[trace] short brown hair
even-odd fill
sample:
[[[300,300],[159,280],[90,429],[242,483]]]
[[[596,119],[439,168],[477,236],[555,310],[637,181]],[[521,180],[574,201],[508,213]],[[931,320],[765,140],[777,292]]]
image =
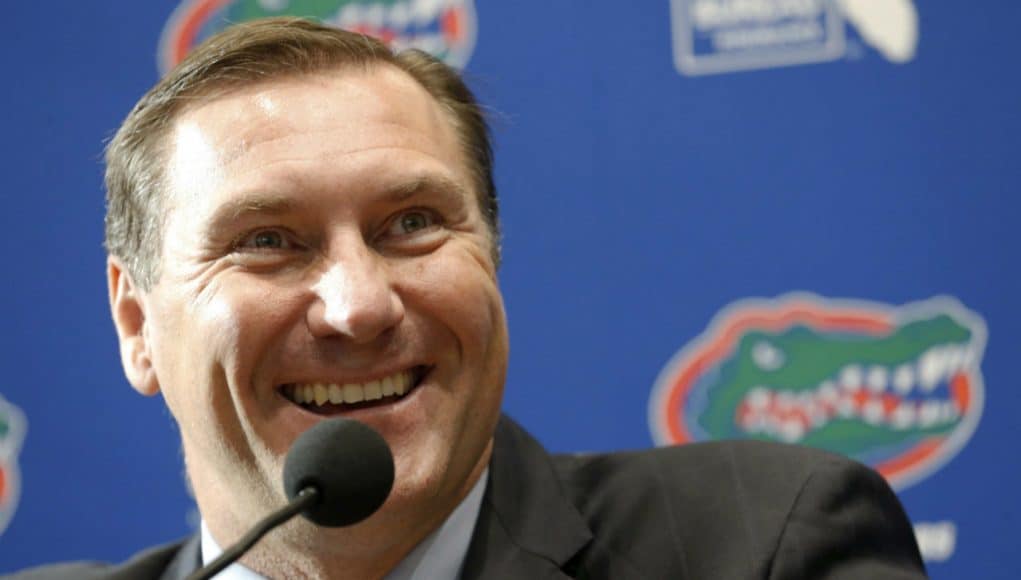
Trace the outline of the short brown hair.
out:
[[[449,114],[465,152],[474,179],[478,203],[490,229],[494,261],[499,261],[499,222],[489,130],[482,109],[458,73],[438,59],[417,49],[396,53],[376,39],[298,18],[269,18],[232,26],[204,42],[142,97],[124,121],[106,149],[107,211],[105,221],[106,251],[123,260],[134,281],[147,290],[158,280],[162,239],[165,187],[164,166],[167,160],[167,136],[178,114],[189,104],[212,98],[231,90],[270,80],[327,71],[346,66],[366,68],[380,63],[395,66],[415,79]]]

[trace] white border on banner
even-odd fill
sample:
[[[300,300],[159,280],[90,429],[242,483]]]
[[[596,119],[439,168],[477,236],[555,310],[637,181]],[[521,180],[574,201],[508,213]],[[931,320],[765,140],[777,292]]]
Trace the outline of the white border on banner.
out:
[[[825,1],[827,39],[825,43],[813,49],[799,48],[778,49],[719,54],[708,56],[695,56],[692,30],[693,24],[688,18],[688,8],[693,0],[672,0],[670,5],[675,67],[684,75],[694,76],[826,62],[838,60],[846,54],[846,28],[844,20],[832,2]]]

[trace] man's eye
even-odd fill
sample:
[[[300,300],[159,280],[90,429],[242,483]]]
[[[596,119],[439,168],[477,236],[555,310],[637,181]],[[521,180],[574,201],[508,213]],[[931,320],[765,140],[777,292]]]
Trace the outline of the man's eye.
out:
[[[419,210],[415,210],[406,212],[397,217],[390,229],[390,233],[394,235],[408,235],[435,225],[436,220],[433,215],[427,212]]]
[[[285,249],[291,245],[287,239],[284,233],[277,230],[259,230],[240,239],[237,245],[238,249],[261,250],[270,250]]]

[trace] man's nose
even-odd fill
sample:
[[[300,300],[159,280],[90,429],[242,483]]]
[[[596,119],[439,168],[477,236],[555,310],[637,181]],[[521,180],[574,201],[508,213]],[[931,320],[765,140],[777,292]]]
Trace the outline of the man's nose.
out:
[[[333,261],[312,288],[318,299],[309,307],[307,324],[315,337],[343,336],[357,343],[371,342],[400,322],[404,315],[404,307],[400,297],[393,287],[390,272],[371,251],[349,252],[342,258]]]

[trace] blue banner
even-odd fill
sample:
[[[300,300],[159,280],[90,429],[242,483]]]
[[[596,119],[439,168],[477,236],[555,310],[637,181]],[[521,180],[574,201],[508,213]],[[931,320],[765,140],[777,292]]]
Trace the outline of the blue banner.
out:
[[[184,478],[179,435],[161,399],[140,397],[125,382],[108,306],[103,245],[103,147],[136,100],[194,45],[231,22],[292,13],[379,36],[396,47],[422,47],[461,69],[492,114],[505,253],[500,275],[513,344],[504,408],[553,450],[598,451],[743,437],[802,443],[843,453],[877,468],[897,490],[912,520],[932,578],[1014,579],[1021,571],[1015,545],[1021,465],[1012,451],[1021,399],[1007,364],[1021,355],[1021,278],[1015,269],[1021,262],[1021,89],[1018,3],[996,0],[977,6],[904,0],[662,0],[639,2],[474,2],[470,0],[164,0],[141,3],[95,0],[12,4],[0,54],[8,88],[0,94],[7,116],[2,223],[8,244],[0,409],[0,573],[55,560],[123,560],[136,551],[192,533],[198,518]]]

